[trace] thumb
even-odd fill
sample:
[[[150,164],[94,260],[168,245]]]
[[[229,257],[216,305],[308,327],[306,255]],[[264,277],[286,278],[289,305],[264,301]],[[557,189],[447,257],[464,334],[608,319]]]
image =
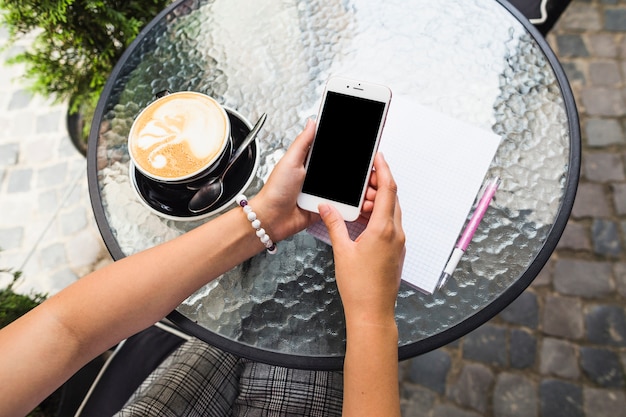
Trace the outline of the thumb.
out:
[[[325,225],[328,230],[332,245],[339,244],[349,238],[347,227],[342,217],[334,207],[328,204],[319,204],[318,209],[319,213]]]

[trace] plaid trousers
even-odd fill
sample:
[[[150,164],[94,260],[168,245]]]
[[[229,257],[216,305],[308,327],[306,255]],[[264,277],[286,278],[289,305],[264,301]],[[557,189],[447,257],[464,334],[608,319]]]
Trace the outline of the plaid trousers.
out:
[[[320,416],[340,416],[342,411],[343,389],[343,376],[341,372],[311,371],[278,367],[250,361],[225,352],[196,339],[192,339],[183,344],[166,359],[140,386],[116,417],[156,416],[171,417],[229,417]]]

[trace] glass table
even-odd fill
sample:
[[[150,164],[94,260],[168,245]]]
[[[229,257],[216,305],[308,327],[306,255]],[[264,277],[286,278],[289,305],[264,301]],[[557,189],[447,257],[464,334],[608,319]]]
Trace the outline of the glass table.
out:
[[[487,175],[500,175],[502,186],[453,277],[442,290],[427,296],[402,283],[397,302],[400,359],[405,359],[445,345],[483,324],[514,300],[540,272],[561,237],[573,204],[580,166],[580,133],[574,100],[563,70],[545,40],[528,21],[505,1],[463,0],[430,1],[426,0],[280,0],[260,2],[249,0],[187,0],[174,2],[142,31],[114,68],[97,106],[89,143],[88,172],[91,201],[101,235],[115,260],[177,237],[220,213],[182,221],[160,216],[140,202],[131,184],[126,139],[134,117],[161,91],[196,90],[215,97],[248,125],[266,111],[268,118],[257,140],[254,173],[244,187],[246,196],[254,196],[309,116],[315,115],[326,78],[332,73],[347,72],[381,83],[427,107],[501,136],[501,143]],[[257,255],[193,294],[167,317],[186,331],[225,350],[259,361],[278,365],[316,369],[338,369],[342,366],[345,344],[345,321],[333,274],[333,261],[331,248],[303,232],[281,243],[278,256]]]

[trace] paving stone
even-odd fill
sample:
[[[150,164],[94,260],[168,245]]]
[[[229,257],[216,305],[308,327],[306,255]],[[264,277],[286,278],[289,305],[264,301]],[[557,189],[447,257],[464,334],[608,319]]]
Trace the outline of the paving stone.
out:
[[[622,181],[626,179],[624,167],[621,156],[613,153],[587,153],[583,158],[583,171],[586,179],[596,182]]]
[[[626,416],[626,395],[623,390],[613,390],[601,389],[590,387],[583,388],[584,406],[586,416],[593,417],[621,417]]]
[[[602,184],[580,183],[577,192],[572,211],[572,216],[578,219],[590,217],[607,217],[611,216],[611,211],[609,201],[606,196],[604,187]]]
[[[557,246],[557,249],[585,250],[591,250],[591,242],[590,235],[585,225],[573,221],[569,221],[561,237]]]
[[[570,84],[579,83],[583,85],[587,83],[586,78],[584,71],[574,62],[561,62],[563,70],[565,71],[567,77]]]
[[[55,294],[70,285],[78,279],[78,276],[69,268],[64,268],[55,273],[49,278],[47,283],[41,283],[36,286],[43,289],[41,290],[44,291],[51,295]]]
[[[510,357],[511,367],[517,369],[532,368],[535,362],[537,346],[537,340],[533,334],[523,329],[512,329],[510,336]]]
[[[584,324],[581,301],[577,298],[548,295],[545,300],[542,319],[542,327],[544,332],[549,335],[563,337],[573,340],[578,340],[584,336]]]
[[[590,56],[581,36],[573,34],[568,34],[566,35],[558,35],[556,38],[557,45],[559,53],[559,56],[564,57],[585,57]]]
[[[23,239],[24,232],[23,227],[17,226],[18,227],[4,228],[0,228],[0,251],[3,251],[12,249],[19,248]]]
[[[51,149],[54,140],[49,137],[39,139],[26,141],[22,146],[22,159],[25,165],[34,166],[44,166],[49,163],[52,159],[56,157]]]
[[[613,271],[615,279],[617,291],[621,296],[626,297],[626,263],[618,262],[613,265]]]
[[[613,193],[613,201],[616,213],[619,215],[626,215],[626,184],[611,184],[612,189]]]
[[[69,156],[78,156],[81,160],[85,160],[83,156],[78,150],[72,142],[68,135],[59,141],[58,151],[60,155]]]
[[[57,190],[53,189],[49,189],[41,192],[38,197],[38,207],[46,209],[51,210],[57,207],[59,203],[59,199],[58,195]]]
[[[610,119],[588,118],[584,124],[587,140],[587,144],[592,147],[603,147],[615,144],[623,144],[626,142],[621,124],[616,119]]]
[[[587,37],[589,46],[588,50],[589,49],[593,57],[608,58],[617,58],[619,54],[619,50],[618,45],[613,34],[601,33],[592,34]]]
[[[605,256],[616,257],[620,256],[622,252],[622,246],[619,231],[618,224],[612,221],[603,219],[594,219],[591,230],[592,232],[592,239],[594,251],[597,254]]]
[[[598,32],[602,27],[602,16],[601,9],[594,5],[584,4],[574,1],[569,5],[561,16],[558,22],[559,26],[565,29],[580,31],[584,31],[588,30],[592,32]],[[559,49],[559,56],[563,56],[562,52]]]
[[[541,382],[539,389],[541,416],[552,417],[585,417],[583,405],[583,392],[581,386],[559,380],[547,379]]]
[[[19,144],[15,143],[7,143],[5,144],[0,144],[0,166],[5,166],[14,165],[18,162],[19,152]]]
[[[624,377],[619,356],[613,351],[604,348],[586,347],[580,347],[581,366],[586,375],[595,383],[605,387],[616,388],[624,386]]]
[[[432,413],[432,417],[481,417],[481,415],[477,413],[464,410],[451,405],[439,405],[434,408]],[[422,409],[420,416],[424,416],[424,412]]]
[[[410,376],[410,381],[419,384],[439,393],[445,394],[447,376],[451,366],[451,356],[444,350],[438,349],[411,359]]]
[[[81,271],[87,267],[94,264],[98,260],[101,255],[103,245],[101,240],[91,228],[89,229],[85,229],[75,234],[65,242],[69,266],[75,270]]]
[[[41,265],[45,268],[53,268],[67,263],[67,260],[65,252],[65,246],[61,243],[57,242],[47,246],[43,248],[39,251]]]
[[[56,186],[61,185],[66,183],[67,179],[67,163],[63,162],[60,162],[53,165],[47,167],[41,168],[38,174],[37,182],[36,186],[40,188],[44,188]]]
[[[447,397],[454,401],[459,405],[471,408],[482,413],[486,411],[488,404],[489,392],[493,383],[494,377],[492,371],[487,367],[481,364],[470,364],[464,365],[457,380],[448,386]]]
[[[44,133],[59,132],[60,130],[62,118],[62,113],[59,111],[55,111],[44,114],[38,116],[36,120],[36,133]]]
[[[8,176],[7,185],[7,192],[10,193],[23,192],[27,192],[31,190],[31,186],[33,174],[33,170],[29,168],[22,169],[16,169],[11,171]]]
[[[430,410],[432,409],[436,399],[436,394],[430,390],[411,384],[405,383],[401,385],[401,409],[403,417],[422,417],[424,414],[424,410]]]
[[[485,324],[467,335],[463,339],[463,358],[482,362],[487,364],[505,366],[507,362],[506,328],[498,327],[489,324]]]
[[[599,86],[617,86],[621,84],[622,80],[621,78],[620,67],[616,61],[607,61],[597,62],[592,61],[589,65],[589,77],[592,84]]]
[[[539,312],[537,299],[536,295],[529,291],[525,291],[515,300],[500,313],[500,317],[504,320],[510,323],[533,328],[537,328]]]
[[[61,231],[64,236],[70,236],[81,230],[87,228],[88,223],[84,207],[80,206],[75,206],[72,210],[61,213],[59,216]]]
[[[610,262],[599,262],[571,259],[563,259],[556,262],[554,270],[554,277],[553,281],[555,290],[562,294],[580,296],[586,298],[592,298],[601,297],[611,293],[613,289],[611,281],[611,272],[612,268]]]
[[[585,318],[585,322],[587,330],[587,337],[589,341],[595,344],[626,347],[626,313],[622,306],[612,305],[599,305],[590,309]]]
[[[607,8],[604,12],[604,29],[609,31],[620,32],[626,31],[626,10],[622,9],[611,8]]]
[[[18,90],[12,94],[8,109],[10,111],[20,109],[27,107],[33,98],[32,94],[25,90]]]
[[[493,400],[493,413],[494,417],[538,417],[538,403],[537,392],[531,381],[523,376],[515,374],[505,373],[501,373],[497,377],[494,389]]]
[[[552,375],[574,380],[580,376],[580,371],[578,364],[576,346],[572,343],[563,340],[545,337],[540,352],[540,373],[544,375]]]
[[[69,195],[67,195],[64,203],[66,207],[70,207],[74,205],[78,205],[82,204],[85,194],[87,190],[86,178],[84,177],[78,179],[78,183],[72,184],[76,179],[75,178],[68,182],[63,188],[64,194],[69,187],[73,185],[74,186]]]
[[[589,87],[583,89],[581,92],[581,99],[582,105],[587,114],[594,116],[621,116],[625,114],[625,106],[623,97],[621,91],[617,89],[604,87]]]

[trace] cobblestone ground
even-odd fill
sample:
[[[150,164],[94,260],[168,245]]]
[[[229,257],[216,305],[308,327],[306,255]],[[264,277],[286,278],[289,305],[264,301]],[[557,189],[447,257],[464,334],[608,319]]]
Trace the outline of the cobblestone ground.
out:
[[[65,122],[66,104],[55,104],[27,92],[19,78],[23,72],[23,67],[5,65],[6,58],[21,48],[22,43],[0,55],[0,150],[0,269],[22,270],[24,276],[16,290],[26,293],[33,291],[53,294],[91,270],[99,261],[109,258],[96,227],[88,197],[86,169],[86,160],[74,147],[68,137]],[[7,32],[0,26],[0,45],[6,42]],[[0,274],[0,285],[5,285],[10,278],[9,274]]]
[[[580,115],[583,146],[581,181],[572,216],[554,255],[535,282],[509,307],[485,325],[452,344],[400,364],[403,416],[452,417],[492,416],[497,417],[626,417],[626,313],[624,303],[626,296],[626,141],[624,119],[626,115],[626,0],[573,0],[547,39],[563,64],[573,89]],[[16,80],[21,68],[0,66],[0,233],[0,268],[23,269],[24,279],[19,290],[54,293],[96,266],[109,260],[96,228],[88,198],[84,158],[72,147],[65,131],[65,105],[57,105],[28,95]],[[6,33],[0,29],[0,43],[6,41]],[[0,57],[2,63],[11,50]]]
[[[547,38],[560,60],[569,78],[579,110],[583,150],[580,185],[572,215],[557,249],[539,277],[516,301],[492,320],[453,344],[400,364],[404,416],[455,417],[493,416],[498,417],[610,417],[626,416],[626,258],[624,248],[626,233],[626,138],[624,133],[626,110],[626,0],[573,0]]]

